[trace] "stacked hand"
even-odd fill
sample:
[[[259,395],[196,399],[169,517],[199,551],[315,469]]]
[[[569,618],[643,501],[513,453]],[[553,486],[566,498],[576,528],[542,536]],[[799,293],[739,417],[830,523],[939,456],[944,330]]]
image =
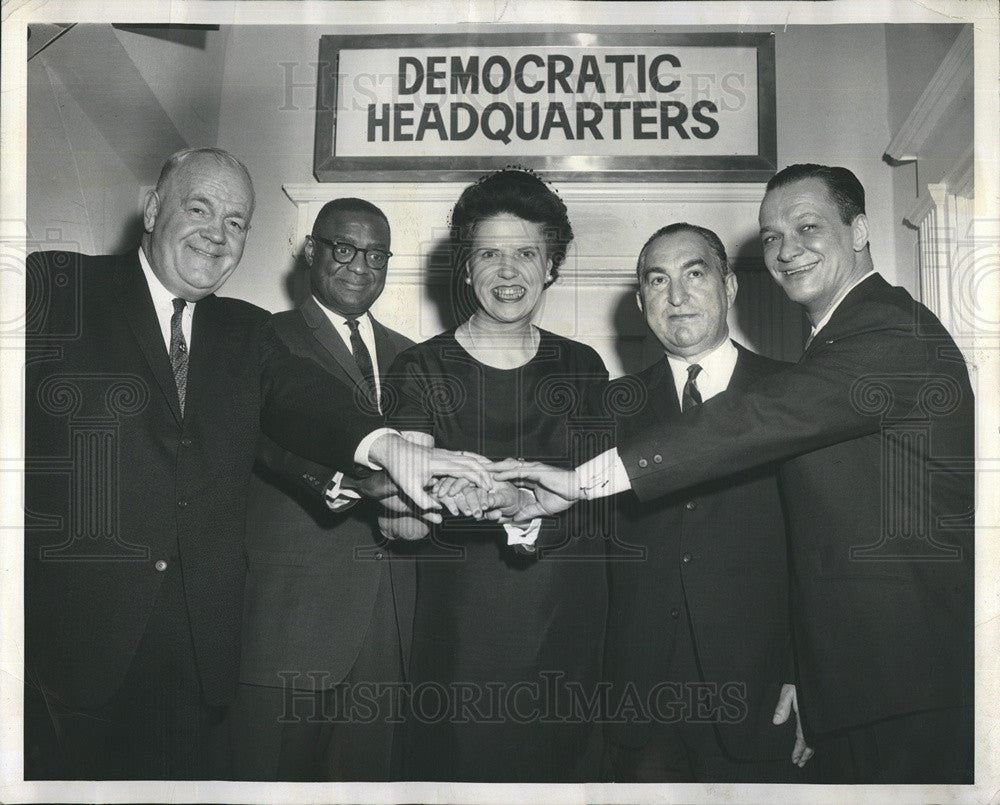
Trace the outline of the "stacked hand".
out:
[[[574,471],[555,468],[541,463],[511,459],[495,462],[474,453],[449,451],[390,433],[382,436],[373,443],[369,452],[371,460],[384,468],[397,486],[379,486],[377,493],[370,496],[379,498],[385,508],[380,519],[380,525],[387,536],[410,540],[425,537],[429,530],[428,523],[442,522],[442,509],[453,515],[506,523],[526,523],[537,517],[556,514],[570,507],[582,494]]]

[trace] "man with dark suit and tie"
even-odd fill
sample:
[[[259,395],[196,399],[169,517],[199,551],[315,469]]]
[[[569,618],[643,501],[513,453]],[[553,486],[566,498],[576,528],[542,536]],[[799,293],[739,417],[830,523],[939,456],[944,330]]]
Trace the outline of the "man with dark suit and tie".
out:
[[[669,691],[658,713],[625,712],[626,720],[609,724],[605,731],[608,757],[615,782],[801,782],[787,754],[795,742],[794,719],[776,727],[771,718],[783,684],[789,642],[786,537],[775,466],[765,466],[643,503],[630,494],[619,499],[616,535],[624,545],[642,547],[643,557],[609,554],[610,602],[605,654],[606,678],[613,684],[612,707],[633,694],[646,703],[657,689]],[[729,267],[724,245],[713,231],[687,223],[674,223],[653,233],[639,254],[637,303],[666,355],[633,378],[645,389],[644,404],[617,422],[620,440],[652,424],[669,422],[728,388],[742,388],[785,365],[754,353],[729,339],[727,316],[737,294],[737,278]]]
[[[901,288],[892,287],[873,269],[862,185],[846,168],[806,164],[787,167],[769,181],[758,219],[767,270],[791,299],[803,306],[814,329],[800,362],[737,389],[730,389],[670,422],[653,424],[588,464],[569,471],[511,461],[499,465],[498,479],[522,478],[542,488],[539,502],[518,513],[518,518],[567,507],[572,500],[612,494],[630,488],[645,501],[742,470],[780,460],[780,484],[789,533],[792,619],[798,708],[821,783],[971,783],[973,776],[974,399],[962,354],[939,320]]]
[[[474,460],[440,451],[430,453],[386,429],[379,413],[310,360],[292,355],[276,336],[266,311],[247,303],[214,295],[239,264],[255,203],[247,168],[226,151],[210,148],[181,150],[167,161],[143,208],[144,233],[140,249],[124,255],[91,257],[63,252],[35,253],[27,261],[25,556],[26,752],[27,777],[110,779],[204,778],[229,774],[219,726],[236,689],[246,561],[243,537],[249,479],[262,427],[284,449],[348,472],[359,462],[386,469],[419,508],[435,505],[422,489],[439,470],[483,476]],[[32,751],[32,742],[50,716],[63,758]]]
[[[358,709],[353,696],[358,685],[402,682],[410,644],[415,590],[415,571],[409,558],[395,555],[380,539],[375,503],[338,498],[327,508],[317,494],[332,482],[343,491],[358,482],[317,467],[313,492],[259,466],[251,481],[246,540],[249,559],[239,688],[232,712],[235,777],[239,779],[310,781],[335,780],[390,780],[399,772],[392,765],[395,725],[391,712],[392,691],[372,689],[372,698],[382,705],[378,713]],[[390,253],[390,224],[381,209],[358,198],[343,198],[328,202],[319,212],[303,250],[309,268],[311,295],[299,308],[272,316],[275,331],[294,354],[310,358],[359,394],[377,396],[382,377],[398,353],[414,342],[378,322],[368,311],[384,290]]]

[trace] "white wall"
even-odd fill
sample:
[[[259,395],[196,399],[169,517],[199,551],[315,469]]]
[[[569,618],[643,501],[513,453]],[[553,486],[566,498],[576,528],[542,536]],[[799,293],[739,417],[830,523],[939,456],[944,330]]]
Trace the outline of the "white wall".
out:
[[[222,94],[222,81],[229,28],[224,26],[219,29],[178,29],[168,38],[123,28],[114,29],[115,35],[144,78],[166,114],[190,146],[215,146],[218,132],[218,118]]]
[[[791,28],[776,34],[776,57],[778,157],[779,167],[798,162],[814,162],[847,167],[856,173],[866,191],[866,208],[872,231],[870,240],[875,267],[892,283],[896,283],[897,272],[893,226],[892,171],[881,157],[890,136],[886,112],[888,93],[884,26],[837,26]]]
[[[213,145],[216,139],[226,31],[199,31],[185,44],[96,24],[75,25],[27,64],[27,226],[30,249],[66,248],[95,254],[134,248],[141,233],[139,214],[142,188],[153,184],[166,155],[186,145]]]

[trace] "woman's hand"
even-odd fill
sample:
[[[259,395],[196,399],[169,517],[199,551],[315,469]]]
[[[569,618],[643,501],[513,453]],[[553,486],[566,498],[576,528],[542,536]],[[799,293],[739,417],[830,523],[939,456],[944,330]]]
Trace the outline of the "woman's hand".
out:
[[[454,516],[465,516],[483,520],[484,513],[489,506],[490,493],[464,479],[450,478],[436,479],[429,491],[430,495],[438,501]]]

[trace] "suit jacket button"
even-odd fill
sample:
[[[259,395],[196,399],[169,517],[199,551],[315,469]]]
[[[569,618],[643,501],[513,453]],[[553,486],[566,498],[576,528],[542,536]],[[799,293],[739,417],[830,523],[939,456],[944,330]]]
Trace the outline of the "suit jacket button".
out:
[[[661,463],[663,459],[661,455],[657,454],[653,456],[653,462],[657,464]]]
[[[192,439],[189,437],[183,437],[180,441],[181,446],[186,447],[190,447],[192,444]]]
[[[375,554],[375,558],[376,560],[380,560],[384,558],[384,553],[380,551]]]
[[[685,553],[682,557],[682,562],[686,564],[690,563],[692,561],[692,557],[690,553]]]
[[[641,468],[646,468],[648,465],[648,461],[644,458],[642,458],[638,460],[638,466]]]
[[[166,570],[168,565],[166,561],[161,559],[156,561],[154,566],[157,571],[162,572]]]
[[[679,616],[679,610],[676,608],[674,608],[670,610],[670,616],[676,620]]]
[[[178,500],[177,503],[178,507],[182,509],[187,507],[188,505],[188,501],[186,500]]]
[[[697,507],[697,503],[696,502],[692,500],[693,501],[689,501],[685,504],[685,508],[690,511],[694,511]]]

